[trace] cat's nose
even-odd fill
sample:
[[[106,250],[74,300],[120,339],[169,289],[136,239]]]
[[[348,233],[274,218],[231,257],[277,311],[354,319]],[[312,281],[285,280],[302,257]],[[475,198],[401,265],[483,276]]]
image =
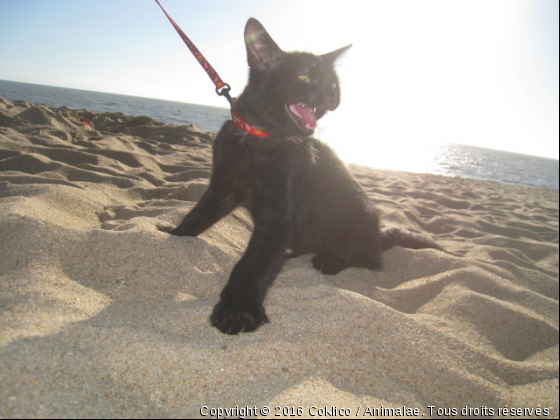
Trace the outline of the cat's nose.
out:
[[[332,111],[334,110],[338,107],[339,103],[339,98],[337,93],[336,95],[336,92],[329,91],[322,93],[321,101],[325,106],[327,110]]]

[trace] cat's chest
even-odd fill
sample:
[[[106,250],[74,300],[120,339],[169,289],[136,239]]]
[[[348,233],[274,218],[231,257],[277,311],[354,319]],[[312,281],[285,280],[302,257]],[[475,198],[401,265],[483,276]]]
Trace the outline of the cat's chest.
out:
[[[233,154],[236,160],[231,163],[234,168],[235,177],[238,184],[244,184],[247,186],[259,186],[270,182],[275,179],[281,179],[287,176],[294,167],[294,162],[297,151],[291,144],[271,144],[264,141],[253,141],[246,144],[242,144],[236,149],[237,153]]]
[[[224,182],[230,186],[238,197],[242,197],[246,200],[262,194],[278,194],[283,195],[302,179],[305,169],[313,162],[305,142],[279,141],[272,139],[255,139],[249,138],[222,142],[216,145],[214,152],[216,158],[213,173],[214,181]]]

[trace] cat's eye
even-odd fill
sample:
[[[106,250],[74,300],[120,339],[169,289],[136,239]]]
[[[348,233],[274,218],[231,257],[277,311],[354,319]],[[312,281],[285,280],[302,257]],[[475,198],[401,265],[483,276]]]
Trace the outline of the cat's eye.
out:
[[[298,75],[298,79],[299,79],[306,83],[310,83],[311,82],[309,77],[304,75],[300,75],[299,77]]]

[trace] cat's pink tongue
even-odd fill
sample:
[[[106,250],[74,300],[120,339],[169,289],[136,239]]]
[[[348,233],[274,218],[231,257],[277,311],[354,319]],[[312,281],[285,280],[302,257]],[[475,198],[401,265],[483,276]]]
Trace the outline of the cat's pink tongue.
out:
[[[305,128],[309,130],[314,130],[317,125],[316,119],[315,112],[314,108],[310,106],[303,103],[298,103],[296,104],[291,104],[289,107],[290,111],[301,119],[304,123]]]

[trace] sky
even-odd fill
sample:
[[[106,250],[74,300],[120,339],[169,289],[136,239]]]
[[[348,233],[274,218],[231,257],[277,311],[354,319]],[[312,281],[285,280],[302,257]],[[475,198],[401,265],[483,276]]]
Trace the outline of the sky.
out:
[[[558,159],[559,117],[559,2],[555,0],[429,0],[331,0],[254,0],[218,1],[160,0],[164,7],[196,45],[236,95],[241,93],[247,79],[247,66],[243,35],[244,24],[250,16],[258,18],[282,49],[307,51],[322,54],[349,44],[354,45],[338,63],[342,97],[341,107],[321,120],[318,135],[334,147],[345,160],[360,163],[365,155],[379,160],[402,159],[412,167],[444,142],[458,143],[548,157]],[[153,0],[0,0],[0,79],[226,107],[227,102],[215,94],[213,85]]]

